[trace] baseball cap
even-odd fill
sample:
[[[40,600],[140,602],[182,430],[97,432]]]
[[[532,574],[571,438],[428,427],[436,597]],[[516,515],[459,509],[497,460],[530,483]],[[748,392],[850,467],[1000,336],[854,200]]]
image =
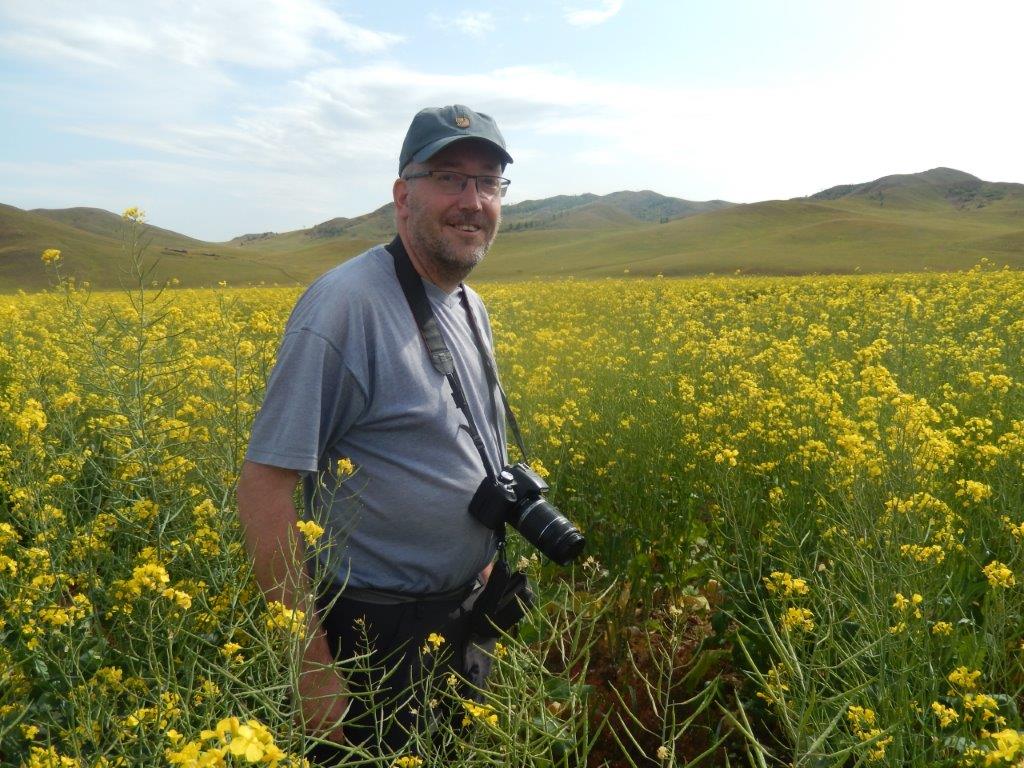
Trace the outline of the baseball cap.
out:
[[[503,167],[513,161],[506,149],[504,140],[493,119],[489,115],[476,112],[462,104],[423,109],[414,117],[404,140],[399,159],[399,176],[410,162],[424,162],[449,145],[460,140],[475,139],[486,141],[497,149],[502,158]]]

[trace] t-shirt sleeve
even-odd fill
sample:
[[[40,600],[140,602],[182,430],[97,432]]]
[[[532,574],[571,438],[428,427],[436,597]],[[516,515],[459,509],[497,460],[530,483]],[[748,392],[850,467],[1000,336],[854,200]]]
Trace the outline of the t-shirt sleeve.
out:
[[[246,459],[257,463],[304,472],[316,472],[329,449],[355,422],[366,406],[365,390],[332,343],[316,332],[306,328],[300,328],[286,333],[279,350],[276,365],[269,379],[263,404],[254,421]]]

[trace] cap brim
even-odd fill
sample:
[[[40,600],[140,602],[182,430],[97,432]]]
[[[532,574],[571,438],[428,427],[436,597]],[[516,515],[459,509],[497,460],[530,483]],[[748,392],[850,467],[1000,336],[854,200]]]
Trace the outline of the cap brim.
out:
[[[421,163],[426,161],[448,146],[456,142],[468,140],[474,140],[486,143],[495,149],[501,157],[503,166],[513,162],[511,155],[500,145],[486,138],[478,136],[466,135],[468,136],[448,136],[437,140],[423,147],[410,158],[410,163]]]

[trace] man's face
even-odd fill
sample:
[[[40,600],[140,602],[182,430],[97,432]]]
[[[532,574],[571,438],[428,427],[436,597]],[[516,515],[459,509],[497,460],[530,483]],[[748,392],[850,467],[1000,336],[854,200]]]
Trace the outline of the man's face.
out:
[[[500,223],[500,195],[487,200],[479,196],[474,181],[470,180],[460,194],[443,193],[432,178],[424,177],[405,181],[407,195],[399,203],[399,219],[403,220],[413,249],[422,258],[429,259],[444,269],[451,271],[469,271],[482,259],[493,241]],[[482,142],[463,140],[450,145],[422,165],[407,167],[405,174],[422,171],[449,170],[472,175],[501,175],[500,157],[494,149]]]

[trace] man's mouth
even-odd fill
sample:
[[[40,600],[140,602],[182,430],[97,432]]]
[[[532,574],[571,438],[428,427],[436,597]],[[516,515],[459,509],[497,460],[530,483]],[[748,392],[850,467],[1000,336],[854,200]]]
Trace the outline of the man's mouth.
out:
[[[480,231],[481,227],[471,224],[450,224],[448,225],[460,231],[470,233],[474,233]]]

